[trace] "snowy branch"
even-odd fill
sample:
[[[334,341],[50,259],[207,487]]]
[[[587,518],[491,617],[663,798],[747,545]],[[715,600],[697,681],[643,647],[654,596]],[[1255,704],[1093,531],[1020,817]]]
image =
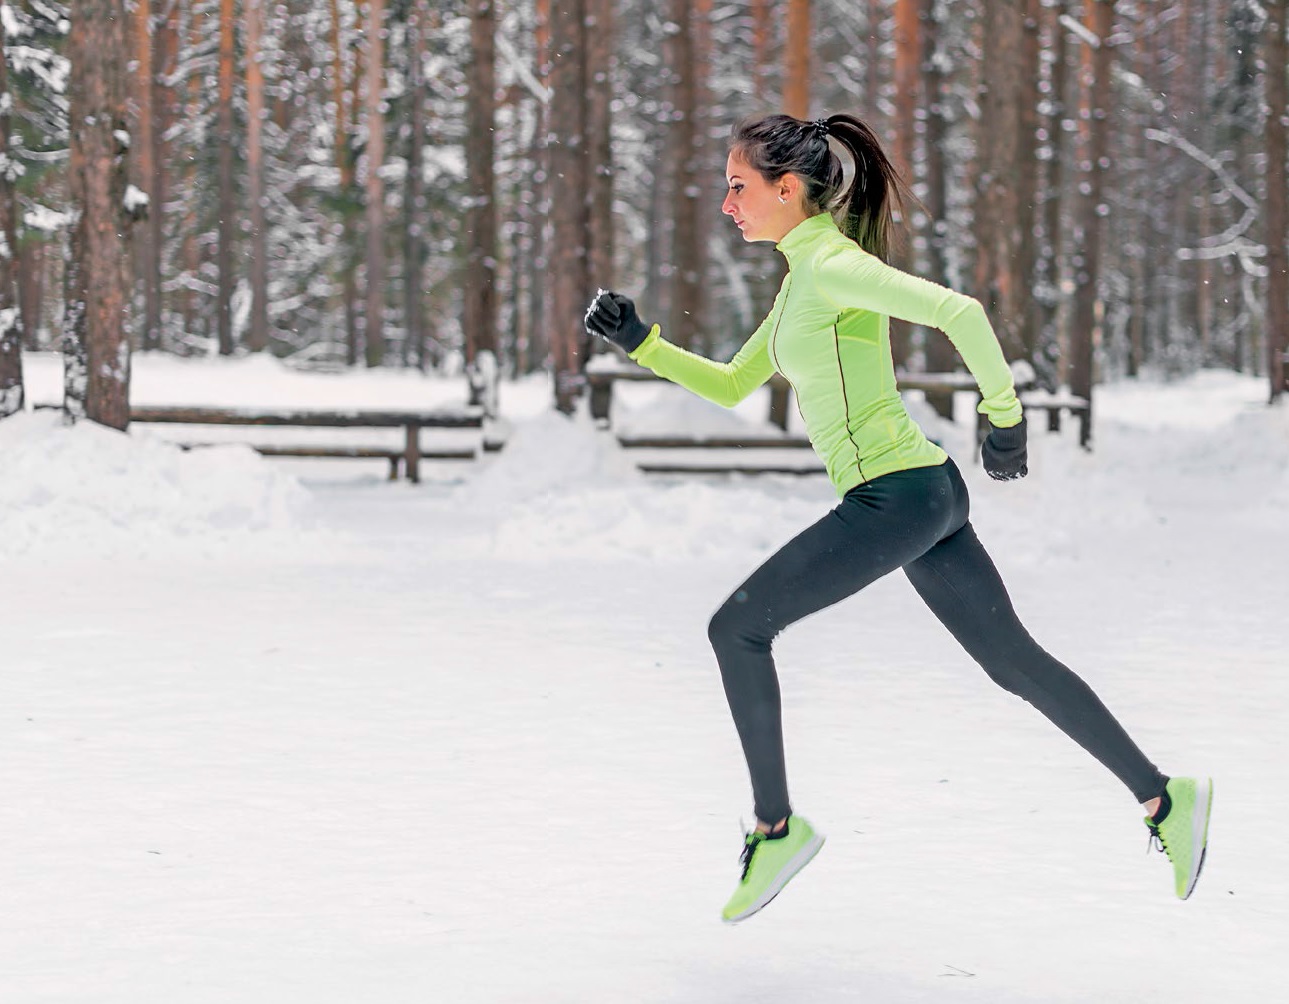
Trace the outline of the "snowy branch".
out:
[[[526,61],[518,54],[504,35],[497,33],[496,38],[496,44],[497,50],[517,77],[538,100],[545,104],[549,103],[551,96],[550,90],[542,85],[532,73],[529,68]]]
[[[1252,226],[1260,211],[1257,201],[1244,190],[1217,159],[1175,133],[1156,129],[1147,129],[1144,134],[1147,139],[1175,147],[1211,171],[1231,195],[1246,208],[1240,220],[1218,235],[1202,239],[1200,248],[1179,248],[1175,255],[1181,260],[1206,260],[1236,255],[1247,274],[1264,275],[1266,269],[1251,259],[1265,256],[1265,246],[1246,239],[1243,235]]]
[[[1099,49],[1102,43],[1102,39],[1075,18],[1067,14],[1060,17],[1059,21],[1069,32],[1094,49]]]

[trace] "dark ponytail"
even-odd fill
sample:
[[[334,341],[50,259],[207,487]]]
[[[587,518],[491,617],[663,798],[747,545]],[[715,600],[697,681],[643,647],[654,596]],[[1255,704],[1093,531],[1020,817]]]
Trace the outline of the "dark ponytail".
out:
[[[870,127],[854,115],[838,114],[811,122],[780,114],[739,121],[732,133],[731,148],[771,184],[789,172],[799,176],[805,187],[805,208],[810,215],[826,211],[832,214],[840,230],[870,253],[887,261],[893,233],[893,208],[900,208],[909,192]],[[847,149],[856,167],[849,187],[843,192],[843,165],[828,143],[829,136]]]

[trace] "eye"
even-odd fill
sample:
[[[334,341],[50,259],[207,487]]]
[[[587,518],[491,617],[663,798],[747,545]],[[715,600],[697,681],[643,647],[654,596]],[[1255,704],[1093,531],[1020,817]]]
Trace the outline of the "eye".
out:
[[[742,184],[736,184],[731,186],[731,190],[736,194],[741,193],[744,187]]]

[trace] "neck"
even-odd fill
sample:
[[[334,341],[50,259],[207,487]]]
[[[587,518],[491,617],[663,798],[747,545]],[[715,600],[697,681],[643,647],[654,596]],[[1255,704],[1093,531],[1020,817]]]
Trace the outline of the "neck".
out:
[[[785,214],[777,220],[773,233],[767,236],[767,240],[773,240],[776,244],[797,226],[808,218],[804,211],[798,207],[785,207]]]

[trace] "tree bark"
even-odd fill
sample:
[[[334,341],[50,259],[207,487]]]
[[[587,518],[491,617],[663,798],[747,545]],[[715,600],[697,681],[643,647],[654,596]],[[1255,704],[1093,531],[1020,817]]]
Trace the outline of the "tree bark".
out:
[[[588,256],[591,280],[599,287],[616,288],[614,261],[614,238],[615,222],[613,214],[614,170],[611,136],[613,86],[612,67],[615,25],[612,0],[586,0],[587,10],[586,29],[587,51],[587,153],[590,184],[587,191],[589,236]]]
[[[425,52],[425,39],[428,27],[424,0],[412,0],[408,16],[407,30],[410,37],[409,96],[407,170],[404,198],[404,312],[405,336],[403,354],[404,366],[416,365],[424,371],[426,364],[425,336],[422,307],[425,248],[423,220],[426,209],[423,174],[423,151],[426,128],[424,104],[425,92],[422,64]]]
[[[470,0],[472,60],[470,66],[466,145],[466,174],[469,196],[467,224],[468,240],[463,288],[463,325],[466,343],[466,362],[473,365],[480,352],[497,352],[497,215],[494,160],[495,156],[494,130],[496,117],[495,10],[493,0]],[[576,193],[585,197],[586,189],[581,187]]]
[[[767,77],[770,68],[771,0],[751,0],[752,66],[750,71],[753,107],[759,111],[765,107],[766,97],[770,89]]]
[[[233,120],[235,0],[221,0],[218,84],[218,125],[219,143],[218,166],[218,253],[217,334],[220,355],[230,355],[234,352],[231,306],[234,289],[233,261],[234,223],[237,216],[234,181],[234,152],[237,147]]]
[[[1048,155],[1046,159],[1046,185],[1043,206],[1043,241],[1036,278],[1040,308],[1041,331],[1038,351],[1031,357],[1040,380],[1054,390],[1061,381],[1059,371],[1064,339],[1060,327],[1062,288],[1064,178],[1068,87],[1066,29],[1060,20],[1066,15],[1067,0],[1055,0],[1049,19],[1049,34],[1052,53],[1048,95],[1050,112],[1046,120]]]
[[[588,228],[586,193],[590,183],[585,152],[586,142],[584,0],[562,0],[551,5],[550,26],[551,65],[550,84],[552,95],[548,130],[551,196],[550,310],[547,322],[555,366],[555,397],[557,409],[571,415],[580,394],[586,356],[582,319],[591,286],[587,253]]]
[[[132,90],[138,114],[133,118],[131,164],[134,184],[150,197],[149,217],[157,210],[152,185],[155,173],[154,157],[156,152],[154,134],[156,114],[152,106],[155,91],[152,76],[155,44],[151,0],[136,0],[131,25],[135,65]],[[143,227],[134,235],[133,244],[136,279],[142,287],[144,311],[139,339],[140,347],[153,350],[159,343],[161,289],[160,250],[151,227]]]
[[[950,284],[947,250],[948,178],[944,147],[948,134],[946,81],[943,67],[947,64],[939,50],[943,43],[944,23],[936,19],[937,4],[932,0],[921,0],[920,20],[922,45],[920,56],[920,67],[926,104],[925,171],[926,196],[924,202],[928,214],[927,231],[928,277],[939,284]],[[952,343],[939,330],[926,333],[924,353],[928,372],[951,372],[957,367],[957,355]],[[927,402],[943,417],[953,418],[953,392],[926,392]]]
[[[546,137],[549,119],[549,102],[541,101],[535,111],[536,125],[531,147],[534,170],[531,188],[531,205],[525,206],[528,223],[528,234],[531,244],[528,298],[528,339],[518,347],[517,372],[531,373],[546,362],[550,354],[549,329],[546,319],[548,272],[548,250],[546,229],[548,224],[550,192],[550,166]],[[550,34],[551,0],[536,0],[534,6],[535,74],[544,89],[550,85]]]
[[[264,25],[264,0],[244,0],[247,113],[247,191],[251,224],[250,243],[251,247],[250,266],[251,304],[250,327],[246,343],[251,352],[262,352],[268,346],[268,280],[266,202],[263,148],[263,121],[265,116],[263,68],[261,64],[261,42]]]
[[[895,7],[895,54],[893,70],[895,89],[896,122],[894,123],[892,151],[897,169],[911,183],[915,178],[916,154],[916,122],[919,99],[919,71],[922,54],[920,19],[922,0],[897,0]]]
[[[668,314],[668,337],[686,348],[695,348],[699,329],[701,250],[697,245],[698,238],[697,221],[700,186],[696,174],[694,151],[697,140],[697,90],[690,0],[669,0],[668,19],[675,27],[665,44],[666,60],[672,71],[670,91],[672,110],[671,121],[666,134],[667,161],[665,169],[673,184],[667,210],[671,218],[672,245],[671,252],[672,283]]]
[[[357,286],[355,278],[356,263],[354,250],[357,240],[352,205],[355,199],[356,166],[350,124],[354,117],[357,104],[356,98],[346,81],[357,81],[358,73],[348,74],[345,56],[345,42],[338,0],[330,0],[332,36],[331,40],[335,159],[339,175],[339,189],[340,263],[343,313],[345,326],[346,359],[349,366],[356,366],[359,353],[359,339],[357,320]]]
[[[1015,322],[1018,347],[1024,359],[1032,361],[1038,350],[1039,317],[1034,289],[1038,258],[1037,232],[1039,212],[1037,207],[1039,178],[1038,137],[1040,127],[1041,25],[1043,0],[1023,0],[1021,12],[1021,63],[1019,76],[1017,153],[1015,167],[1016,250],[1013,269]]]
[[[787,0],[785,61],[784,72],[783,107],[785,113],[804,119],[810,115],[810,100],[811,6],[810,0]]]
[[[1094,379],[1093,365],[1094,349],[1100,318],[1098,308],[1100,275],[1104,185],[1108,160],[1108,124],[1110,89],[1110,39],[1114,15],[1113,0],[1089,0],[1085,14],[1087,29],[1099,42],[1084,49],[1084,77],[1086,107],[1084,149],[1082,153],[1081,188],[1087,193],[1080,201],[1076,242],[1082,251],[1075,262],[1075,301],[1069,348],[1069,385],[1073,394],[1090,398]]]
[[[787,31],[784,60],[783,112],[801,119],[808,119],[810,112],[809,68],[810,64],[811,18],[810,0],[788,0]],[[785,380],[772,380],[770,386],[770,401],[769,422],[786,431],[789,420],[790,389]],[[784,265],[776,260],[778,275],[782,278]]]
[[[0,18],[0,419],[21,411],[24,401],[21,312],[18,308],[16,280],[17,251],[15,174],[8,156],[12,126],[13,94],[9,91],[4,21]]]
[[[1266,127],[1267,191],[1266,234],[1268,279],[1267,344],[1270,397],[1273,402],[1289,389],[1286,354],[1289,350],[1289,251],[1286,246],[1289,235],[1289,215],[1286,204],[1289,199],[1289,180],[1286,173],[1286,134],[1285,117],[1289,115],[1286,75],[1289,70],[1289,47],[1286,42],[1286,32],[1289,28],[1289,0],[1274,0],[1268,6],[1269,19],[1265,82],[1266,100],[1269,111]]]
[[[1021,132],[1020,102],[1024,99],[1021,82],[1022,26],[1020,0],[998,0],[985,5],[983,23],[983,66],[990,68],[982,83],[979,151],[981,160],[976,221],[978,244],[975,287],[978,295],[988,310],[1006,354],[1013,358],[1027,355],[1021,333],[1022,291],[1027,281],[1020,268],[1020,220],[1018,187],[1018,143]]]
[[[385,157],[383,94],[384,70],[384,24],[385,0],[368,0],[365,114],[367,130],[366,159],[366,292],[364,310],[364,354],[367,367],[381,366],[385,350],[383,329],[385,264],[384,241],[384,183],[380,173]]]
[[[83,417],[123,430],[128,426],[130,358],[127,330],[129,275],[128,219],[124,203],[127,184],[127,70],[129,53],[123,0],[78,0],[71,15],[67,46],[70,74],[68,87],[70,134],[68,172],[68,200],[77,218],[71,228],[66,276],[64,332],[65,408],[72,419]]]
[[[168,154],[172,146],[165,136],[176,116],[176,91],[169,78],[176,70],[179,50],[179,0],[160,0],[160,10],[153,32],[150,105],[152,120],[150,199],[149,211],[144,225],[149,233],[149,241],[155,250],[154,281],[157,293],[154,317],[146,317],[143,329],[143,345],[146,350],[162,348],[166,297],[164,286],[166,272],[165,261],[165,205],[169,192]]]
[[[16,279],[23,347],[34,349],[39,347],[38,338],[44,316],[44,302],[46,283],[45,242],[41,240],[20,240],[16,250]]]

